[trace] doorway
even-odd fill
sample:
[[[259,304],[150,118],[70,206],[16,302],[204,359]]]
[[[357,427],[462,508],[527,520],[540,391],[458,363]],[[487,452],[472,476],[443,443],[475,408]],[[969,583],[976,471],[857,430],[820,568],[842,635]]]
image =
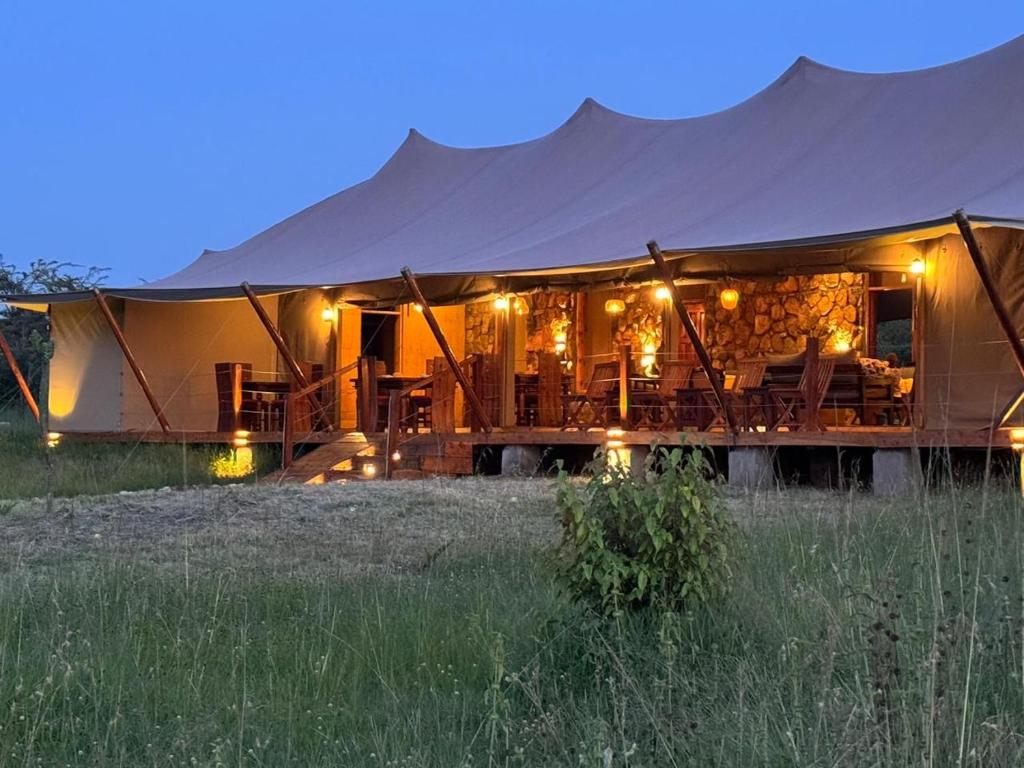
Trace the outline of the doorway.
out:
[[[361,314],[361,334],[360,347],[362,356],[371,356],[384,363],[387,373],[394,373],[396,369],[396,356],[398,333],[398,312],[393,310],[363,310]]]

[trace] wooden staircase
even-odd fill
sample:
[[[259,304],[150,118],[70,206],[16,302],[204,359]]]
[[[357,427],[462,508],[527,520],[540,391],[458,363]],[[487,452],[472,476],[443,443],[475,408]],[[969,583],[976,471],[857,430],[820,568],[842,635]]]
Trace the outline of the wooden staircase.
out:
[[[359,432],[338,435],[336,440],[315,447],[292,462],[288,468],[279,470],[265,477],[261,482],[268,484],[294,483],[307,484],[321,484],[346,480],[372,479],[384,475],[383,437],[374,435],[367,436]]]

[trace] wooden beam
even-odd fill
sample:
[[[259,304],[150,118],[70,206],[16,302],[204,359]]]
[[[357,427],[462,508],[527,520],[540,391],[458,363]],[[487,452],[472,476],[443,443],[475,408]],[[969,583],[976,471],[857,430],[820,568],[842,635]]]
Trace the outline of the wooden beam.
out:
[[[0,331],[0,348],[14,376],[18,386],[25,401],[37,422],[41,424],[40,409],[27,383],[2,331]],[[41,396],[46,397],[48,393],[42,392]]]
[[[464,372],[441,329],[430,307],[422,293],[412,272],[408,267],[403,267],[401,273],[416,301],[423,309],[423,315],[452,371],[463,391],[484,432],[491,432],[493,427],[484,407],[475,391],[469,384]]]
[[[1018,367],[1024,377],[1024,344],[1010,317],[1009,313],[997,289],[967,215],[960,209],[953,214],[953,218],[958,227],[976,270],[1003,331],[1006,336]]]
[[[116,340],[120,347],[163,431],[168,434],[171,429],[160,405],[157,401],[142,370],[138,364],[107,302],[105,297],[99,289],[94,288],[93,292],[98,305]]]
[[[243,282],[240,287],[252,306],[271,339],[281,356],[298,386],[302,390],[309,388],[310,384],[294,356],[288,348],[282,336],[262,305],[258,297],[247,282]],[[308,399],[312,414],[320,409],[320,404],[309,394]],[[333,427],[332,421],[325,412],[323,417],[327,431],[331,431]]]
[[[618,406],[619,428],[628,429],[630,425],[629,412],[629,389],[630,383],[629,379],[631,366],[632,350],[629,344],[619,345],[618,356]]]
[[[671,269],[665,260],[656,241],[651,240],[647,245],[650,255],[659,269],[665,286],[669,291],[676,311],[711,385],[715,397],[723,413],[729,433],[737,433],[736,419],[730,403],[725,394],[723,384],[714,373],[713,365],[701,338],[686,310],[682,295],[675,284],[674,277]]]
[[[820,341],[816,336],[807,336],[805,347],[805,366],[803,378],[804,390],[802,394],[805,407],[802,422],[802,429],[810,431],[822,431],[817,395],[819,386]]]

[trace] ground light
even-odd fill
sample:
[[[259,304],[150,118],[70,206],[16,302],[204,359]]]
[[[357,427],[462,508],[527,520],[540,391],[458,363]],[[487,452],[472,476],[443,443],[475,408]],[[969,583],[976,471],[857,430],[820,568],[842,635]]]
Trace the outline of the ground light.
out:
[[[240,479],[251,475],[255,469],[252,449],[249,443],[250,432],[246,430],[236,430],[232,439],[230,452],[216,456],[211,460],[210,470],[212,475],[219,479]]]
[[[62,437],[62,433],[52,431],[47,433],[46,438],[46,445],[50,448],[54,448],[58,446]]]

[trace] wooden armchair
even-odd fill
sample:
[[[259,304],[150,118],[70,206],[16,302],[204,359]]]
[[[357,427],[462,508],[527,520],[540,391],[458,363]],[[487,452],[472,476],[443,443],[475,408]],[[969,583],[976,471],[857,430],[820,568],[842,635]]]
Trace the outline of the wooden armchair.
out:
[[[574,427],[584,430],[593,426],[608,426],[609,396],[618,380],[619,362],[605,362],[596,364],[587,385],[585,392],[563,395],[564,422],[562,429]],[[584,417],[589,412],[589,419]]]
[[[692,428],[704,432],[714,420],[715,414],[719,409],[714,397],[711,382],[706,372],[702,368],[692,371],[689,384],[676,389],[676,400],[675,419],[677,428],[681,430]],[[725,379],[720,370],[713,370],[712,375],[717,376],[720,382]]]
[[[632,394],[632,404],[637,414],[635,421],[638,426],[646,426],[656,429],[664,429],[672,427],[676,424],[676,391],[689,386],[694,367],[692,364],[682,361],[665,361],[661,367],[661,372],[656,390],[636,392]]]
[[[827,393],[835,371],[836,363],[835,358],[819,358],[813,368],[809,360],[805,365],[798,387],[769,387],[769,392],[772,398],[775,415],[774,429],[785,428],[789,430],[808,429],[821,429],[820,421],[817,417]],[[808,386],[813,375],[813,387]],[[808,401],[808,391],[811,399]]]

